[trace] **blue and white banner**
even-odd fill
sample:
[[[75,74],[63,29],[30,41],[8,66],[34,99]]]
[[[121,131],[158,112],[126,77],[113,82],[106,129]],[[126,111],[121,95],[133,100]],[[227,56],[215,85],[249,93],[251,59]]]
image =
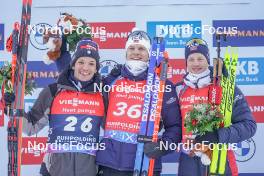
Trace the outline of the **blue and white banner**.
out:
[[[55,82],[58,77],[59,73],[55,64],[54,63],[49,65],[44,64],[44,62],[40,61],[29,61],[28,64],[28,70],[27,70],[29,77],[30,78],[34,79],[37,88],[41,88],[45,87],[50,84]]]
[[[220,27],[224,30],[219,32],[221,32],[228,33],[227,38],[227,42],[225,42],[221,41],[221,45],[224,46],[229,46],[227,45],[244,47],[251,46],[264,46],[264,20],[259,19],[261,20],[214,20],[213,23],[213,27],[216,28],[220,28]],[[214,33],[213,40],[213,46],[216,47],[216,42],[215,35]],[[228,30],[227,29],[233,29],[231,30],[226,31]]]
[[[165,39],[166,43],[166,48],[184,48],[186,42],[192,38],[196,37],[201,38],[201,21],[151,21],[147,22],[147,32],[151,38],[156,37],[162,37]]]
[[[238,59],[237,72],[236,83],[239,85],[257,85],[264,84],[264,58],[260,57],[253,57],[249,58],[240,58]]]

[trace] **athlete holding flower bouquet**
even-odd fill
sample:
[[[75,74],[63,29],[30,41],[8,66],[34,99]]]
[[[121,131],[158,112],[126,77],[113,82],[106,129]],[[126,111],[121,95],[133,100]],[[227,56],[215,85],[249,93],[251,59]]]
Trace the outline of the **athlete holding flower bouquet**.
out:
[[[181,114],[183,119],[182,123],[186,122],[182,126],[183,142],[186,142],[188,137],[193,134],[188,131],[193,131],[200,134],[195,137],[194,144],[198,144],[201,146],[205,141],[209,143],[220,143],[224,144],[237,143],[252,137],[256,131],[256,123],[243,94],[238,87],[235,87],[233,109],[231,120],[231,126],[219,128],[224,125],[221,119],[221,115],[217,119],[218,110],[215,111],[210,107],[209,102],[208,94],[213,82],[213,72],[211,67],[209,67],[210,63],[209,50],[207,44],[203,39],[195,38],[186,43],[185,50],[185,54],[187,69],[187,73],[184,77],[183,81],[176,85],[176,90],[179,97],[179,102],[181,110]],[[178,175],[183,176],[199,176],[208,174],[209,170],[207,166],[203,165],[200,157],[193,155],[194,151],[181,149],[179,161],[179,166]],[[237,170],[235,164],[235,160],[229,152],[225,159],[227,162],[224,175],[236,175]],[[202,113],[198,110],[205,107],[205,111]],[[212,118],[214,120],[205,120],[206,117]],[[210,111],[205,115],[208,107]],[[216,116],[213,115],[214,112]]]

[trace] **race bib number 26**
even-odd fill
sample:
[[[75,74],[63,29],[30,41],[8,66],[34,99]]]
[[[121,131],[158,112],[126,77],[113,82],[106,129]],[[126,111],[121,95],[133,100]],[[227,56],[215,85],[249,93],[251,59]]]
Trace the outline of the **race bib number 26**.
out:
[[[68,122],[64,127],[64,131],[67,131],[72,132],[76,131],[76,128],[80,128],[81,131],[87,133],[91,131],[92,129],[92,118],[88,117],[82,122],[80,126],[78,124],[77,126],[78,120],[78,118],[74,116],[70,116],[66,118],[65,121]]]

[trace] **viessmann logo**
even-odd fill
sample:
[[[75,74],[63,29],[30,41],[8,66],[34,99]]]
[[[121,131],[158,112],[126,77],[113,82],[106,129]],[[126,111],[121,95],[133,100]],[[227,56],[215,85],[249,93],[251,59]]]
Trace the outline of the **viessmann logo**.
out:
[[[227,28],[235,28],[235,32],[231,33],[227,31],[227,42],[221,42],[222,47],[223,46],[229,46],[227,45],[240,47],[241,46],[264,46],[264,19],[259,19],[261,20],[214,20],[213,23],[214,28],[222,27]],[[216,39],[214,35],[213,40],[213,46],[216,47]]]
[[[40,88],[45,87],[50,84],[55,82],[59,75],[59,73],[57,69],[55,64],[46,65],[41,61],[29,61],[28,64],[28,70],[27,70],[29,78],[34,80],[36,84],[36,87]]]
[[[264,123],[264,96],[246,96],[246,98],[248,102],[251,112],[252,112],[255,119],[257,123]]]
[[[182,102],[187,102],[194,103],[198,101],[198,102],[202,102],[203,101],[204,102],[208,100],[208,97],[204,97],[192,95],[188,97],[180,98],[181,103]]]
[[[23,137],[22,144],[22,164],[24,165],[28,165],[41,164],[43,160],[44,155],[46,151],[45,150],[41,150],[30,147],[33,144],[37,145],[40,144],[45,144],[47,140],[47,137]]]
[[[100,105],[98,102],[94,101],[84,100],[76,98],[72,98],[74,99],[66,100],[59,100],[59,103],[62,105],[71,105],[75,106],[82,105],[94,105],[98,106]]]

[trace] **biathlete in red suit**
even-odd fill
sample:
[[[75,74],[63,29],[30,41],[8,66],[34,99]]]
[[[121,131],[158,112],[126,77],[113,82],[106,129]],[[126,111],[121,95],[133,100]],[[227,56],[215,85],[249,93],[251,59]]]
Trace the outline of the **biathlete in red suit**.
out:
[[[49,126],[49,131],[47,145],[47,152],[44,158],[40,173],[44,176],[96,176],[97,172],[97,167],[95,163],[95,159],[96,151],[105,148],[99,145],[99,136],[100,128],[105,112],[103,96],[97,87],[101,85],[101,78],[98,72],[100,66],[99,61],[98,45],[90,39],[84,39],[78,42],[76,50],[72,58],[70,65],[65,68],[60,74],[57,82],[43,89],[32,108],[23,119],[23,131],[29,135],[34,135],[47,125]]]
[[[212,84],[212,70],[209,66],[210,62],[208,45],[204,40],[195,38],[189,41],[185,48],[185,55],[187,67],[187,73],[182,81],[176,85],[176,89],[179,99],[179,103],[183,120],[187,112],[192,108],[193,104],[202,103],[208,103],[208,92],[210,84]],[[210,143],[238,143],[251,137],[255,134],[257,126],[244,96],[238,87],[235,87],[234,103],[232,117],[232,126],[221,128],[213,132],[209,132],[202,136],[197,136],[195,139],[195,143],[201,143],[206,141]],[[203,176],[208,174],[209,168],[203,165],[200,158],[196,156],[193,157],[189,156],[188,151],[182,149],[180,154],[178,174],[180,176]],[[227,156],[227,163],[224,175],[237,175],[236,164],[232,152],[229,152]],[[183,143],[189,135],[187,132],[183,125]]]

